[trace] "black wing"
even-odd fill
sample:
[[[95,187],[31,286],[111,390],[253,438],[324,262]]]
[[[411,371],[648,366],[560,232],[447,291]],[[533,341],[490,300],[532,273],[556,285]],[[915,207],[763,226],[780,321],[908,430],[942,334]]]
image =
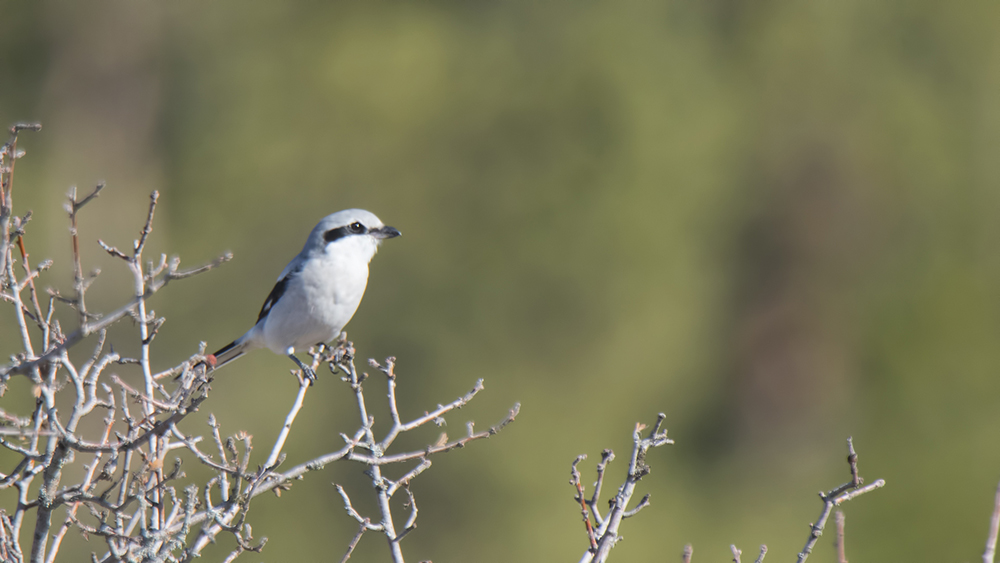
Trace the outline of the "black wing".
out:
[[[260,311],[257,321],[259,323],[269,312],[278,301],[284,293],[288,284],[301,270],[301,266],[297,267],[277,282],[267,297]]]

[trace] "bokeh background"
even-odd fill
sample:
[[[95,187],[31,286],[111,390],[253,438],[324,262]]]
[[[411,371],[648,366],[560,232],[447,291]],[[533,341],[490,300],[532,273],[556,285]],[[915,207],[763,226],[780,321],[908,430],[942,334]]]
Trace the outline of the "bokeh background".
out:
[[[125,269],[99,253],[94,238],[127,247],[141,225],[149,191],[162,192],[152,251],[179,254],[191,266],[231,249],[236,259],[215,272],[171,286],[152,303],[167,320],[156,343],[157,363],[172,366],[204,340],[212,350],[246,331],[280,270],[319,218],[340,208],[364,206],[404,232],[374,259],[368,294],[348,332],[363,357],[397,356],[402,410],[411,416],[456,397],[484,377],[487,391],[451,419],[450,433],[463,433],[465,419],[492,425],[518,400],[523,413],[501,436],[440,457],[414,483],[420,526],[403,544],[413,561],[561,561],[577,559],[587,544],[568,480],[571,459],[586,452],[585,482],[605,446],[620,454],[610,476],[622,479],[632,425],[663,412],[676,445],[653,452],[640,492],[651,492],[653,505],[626,525],[614,561],[672,561],[690,541],[697,560],[728,560],[730,542],[751,553],[767,542],[770,561],[789,560],[802,546],[821,505],[814,495],[847,479],[845,437],[854,436],[864,477],[887,479],[887,488],[846,505],[848,557],[853,560],[972,561],[981,553],[1000,467],[1000,5],[985,1],[643,2],[297,2],[176,0],[168,2],[5,2],[0,10],[0,123],[41,120],[43,132],[23,135],[15,183],[20,211],[34,210],[28,245],[34,259],[54,258],[58,265],[42,283],[69,291],[67,232],[62,203],[69,186],[109,185],[81,218],[89,265],[103,270],[90,304],[110,311],[129,292]],[[356,505],[368,511],[360,467],[338,463],[296,485],[280,499],[262,498],[249,514],[256,535],[272,538],[262,555],[243,555],[248,562],[339,558],[356,529],[330,482],[354,486]],[[260,351],[221,372],[202,414],[214,412],[230,432],[247,429],[264,457],[296,390],[285,359]],[[291,462],[335,448],[356,422],[343,384],[328,376],[312,392],[288,448]],[[387,560],[385,542],[372,534],[354,556],[361,561]],[[10,316],[2,328],[4,355],[15,347]],[[835,561],[828,533],[813,558]],[[122,329],[113,345],[134,350],[132,331]],[[73,538],[80,559],[101,546]],[[10,405],[28,391],[13,389],[2,401]]]

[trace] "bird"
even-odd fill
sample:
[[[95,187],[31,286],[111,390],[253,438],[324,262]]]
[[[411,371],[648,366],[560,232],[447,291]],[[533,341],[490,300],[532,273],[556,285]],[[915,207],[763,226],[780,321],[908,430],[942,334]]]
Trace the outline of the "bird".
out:
[[[375,214],[362,209],[346,209],[324,217],[311,231],[300,253],[289,262],[279,276],[277,282],[265,300],[255,324],[243,335],[206,358],[212,369],[217,369],[254,349],[266,348],[275,353],[288,355],[310,381],[316,380],[315,372],[295,356],[296,352],[334,340],[354,315],[363,297],[369,274],[369,263],[384,240],[401,236],[400,230],[383,224]]]

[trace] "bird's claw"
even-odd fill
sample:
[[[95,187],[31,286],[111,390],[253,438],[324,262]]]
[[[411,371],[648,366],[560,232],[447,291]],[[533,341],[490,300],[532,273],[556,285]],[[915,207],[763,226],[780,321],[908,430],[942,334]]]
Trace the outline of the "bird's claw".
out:
[[[317,375],[315,371],[311,367],[307,366],[303,366],[303,375],[305,379],[309,381],[310,385],[314,384],[317,379]]]
[[[309,381],[310,385],[316,382],[317,376],[314,370],[309,366],[304,363],[296,357],[293,353],[289,353],[288,356],[300,369],[304,378]]]

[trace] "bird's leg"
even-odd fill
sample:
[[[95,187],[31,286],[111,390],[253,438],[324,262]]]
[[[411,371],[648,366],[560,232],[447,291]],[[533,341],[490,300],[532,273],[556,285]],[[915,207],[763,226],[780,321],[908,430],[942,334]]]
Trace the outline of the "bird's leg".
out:
[[[317,378],[315,371],[310,367],[306,365],[298,358],[292,353],[288,353],[288,357],[294,361],[299,368],[303,371],[303,375],[311,382],[315,382]]]

